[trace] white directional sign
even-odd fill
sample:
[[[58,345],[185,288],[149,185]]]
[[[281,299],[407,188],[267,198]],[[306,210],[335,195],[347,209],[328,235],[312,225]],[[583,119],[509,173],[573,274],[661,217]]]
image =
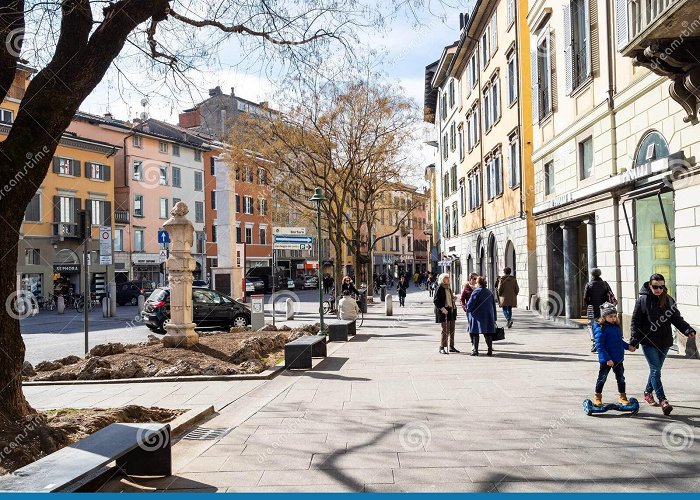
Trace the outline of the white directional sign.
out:
[[[100,256],[99,263],[102,265],[112,265],[112,228],[108,226],[100,226]]]
[[[308,244],[302,243],[303,244],[295,243],[274,243],[272,247],[276,250],[295,250],[308,251],[312,250],[313,246],[312,244]]]
[[[273,227],[273,235],[306,235],[306,227]]]
[[[307,251],[313,249],[313,237],[298,235],[273,235],[273,249],[278,250],[298,250]]]

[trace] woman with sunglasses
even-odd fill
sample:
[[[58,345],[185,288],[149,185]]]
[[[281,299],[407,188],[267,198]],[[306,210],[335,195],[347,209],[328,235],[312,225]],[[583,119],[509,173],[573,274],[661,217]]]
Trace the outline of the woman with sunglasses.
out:
[[[347,290],[348,290],[351,295],[359,296],[359,292],[358,291],[354,285],[350,276],[346,275],[342,280],[341,293]]]
[[[647,283],[642,286],[632,314],[631,325],[631,336],[630,345],[638,347],[641,343],[643,352],[649,366],[650,371],[643,397],[646,402],[653,406],[657,406],[653,393],[655,392],[664,415],[669,415],[673,409],[666,397],[661,380],[661,370],[670,348],[674,344],[672,325],[689,338],[694,338],[696,334],[695,330],[685,321],[678,310],[676,302],[667,292],[664,275],[659,274],[653,274]]]

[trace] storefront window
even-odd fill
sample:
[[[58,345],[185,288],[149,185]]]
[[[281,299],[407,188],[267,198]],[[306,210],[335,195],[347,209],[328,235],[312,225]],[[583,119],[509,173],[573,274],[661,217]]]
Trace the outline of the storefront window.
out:
[[[657,196],[648,197],[636,200],[635,208],[636,222],[637,279],[640,286],[647,281],[652,274],[659,273],[665,277],[668,290],[670,295],[675,296],[675,253],[674,242],[669,239],[669,235],[673,238],[674,230],[674,215],[673,192],[667,192]]]

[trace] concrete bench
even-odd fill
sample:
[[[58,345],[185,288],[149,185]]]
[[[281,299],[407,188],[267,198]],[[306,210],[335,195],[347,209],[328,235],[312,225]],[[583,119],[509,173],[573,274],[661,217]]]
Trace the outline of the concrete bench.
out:
[[[356,335],[356,321],[352,320],[336,320],[327,322],[329,341],[348,341],[348,337],[351,335]]]
[[[312,369],[312,357],[327,357],[327,352],[326,339],[325,335],[312,335],[308,336],[303,336],[285,345],[285,369]]]
[[[0,478],[0,491],[29,492],[63,492],[90,491],[94,488],[90,484],[98,479],[107,464],[116,461],[117,472],[135,476],[171,476],[172,470],[170,424],[148,423],[114,423],[75,443]]]

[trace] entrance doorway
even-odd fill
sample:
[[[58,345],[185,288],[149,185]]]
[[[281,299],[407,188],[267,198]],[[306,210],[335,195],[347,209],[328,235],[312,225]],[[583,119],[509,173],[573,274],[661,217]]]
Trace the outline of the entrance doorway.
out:
[[[488,274],[487,279],[489,288],[493,288],[495,286],[495,282],[499,275],[498,264],[498,251],[497,244],[495,236],[492,233],[489,238],[489,242],[488,246],[489,250],[488,255]]]

